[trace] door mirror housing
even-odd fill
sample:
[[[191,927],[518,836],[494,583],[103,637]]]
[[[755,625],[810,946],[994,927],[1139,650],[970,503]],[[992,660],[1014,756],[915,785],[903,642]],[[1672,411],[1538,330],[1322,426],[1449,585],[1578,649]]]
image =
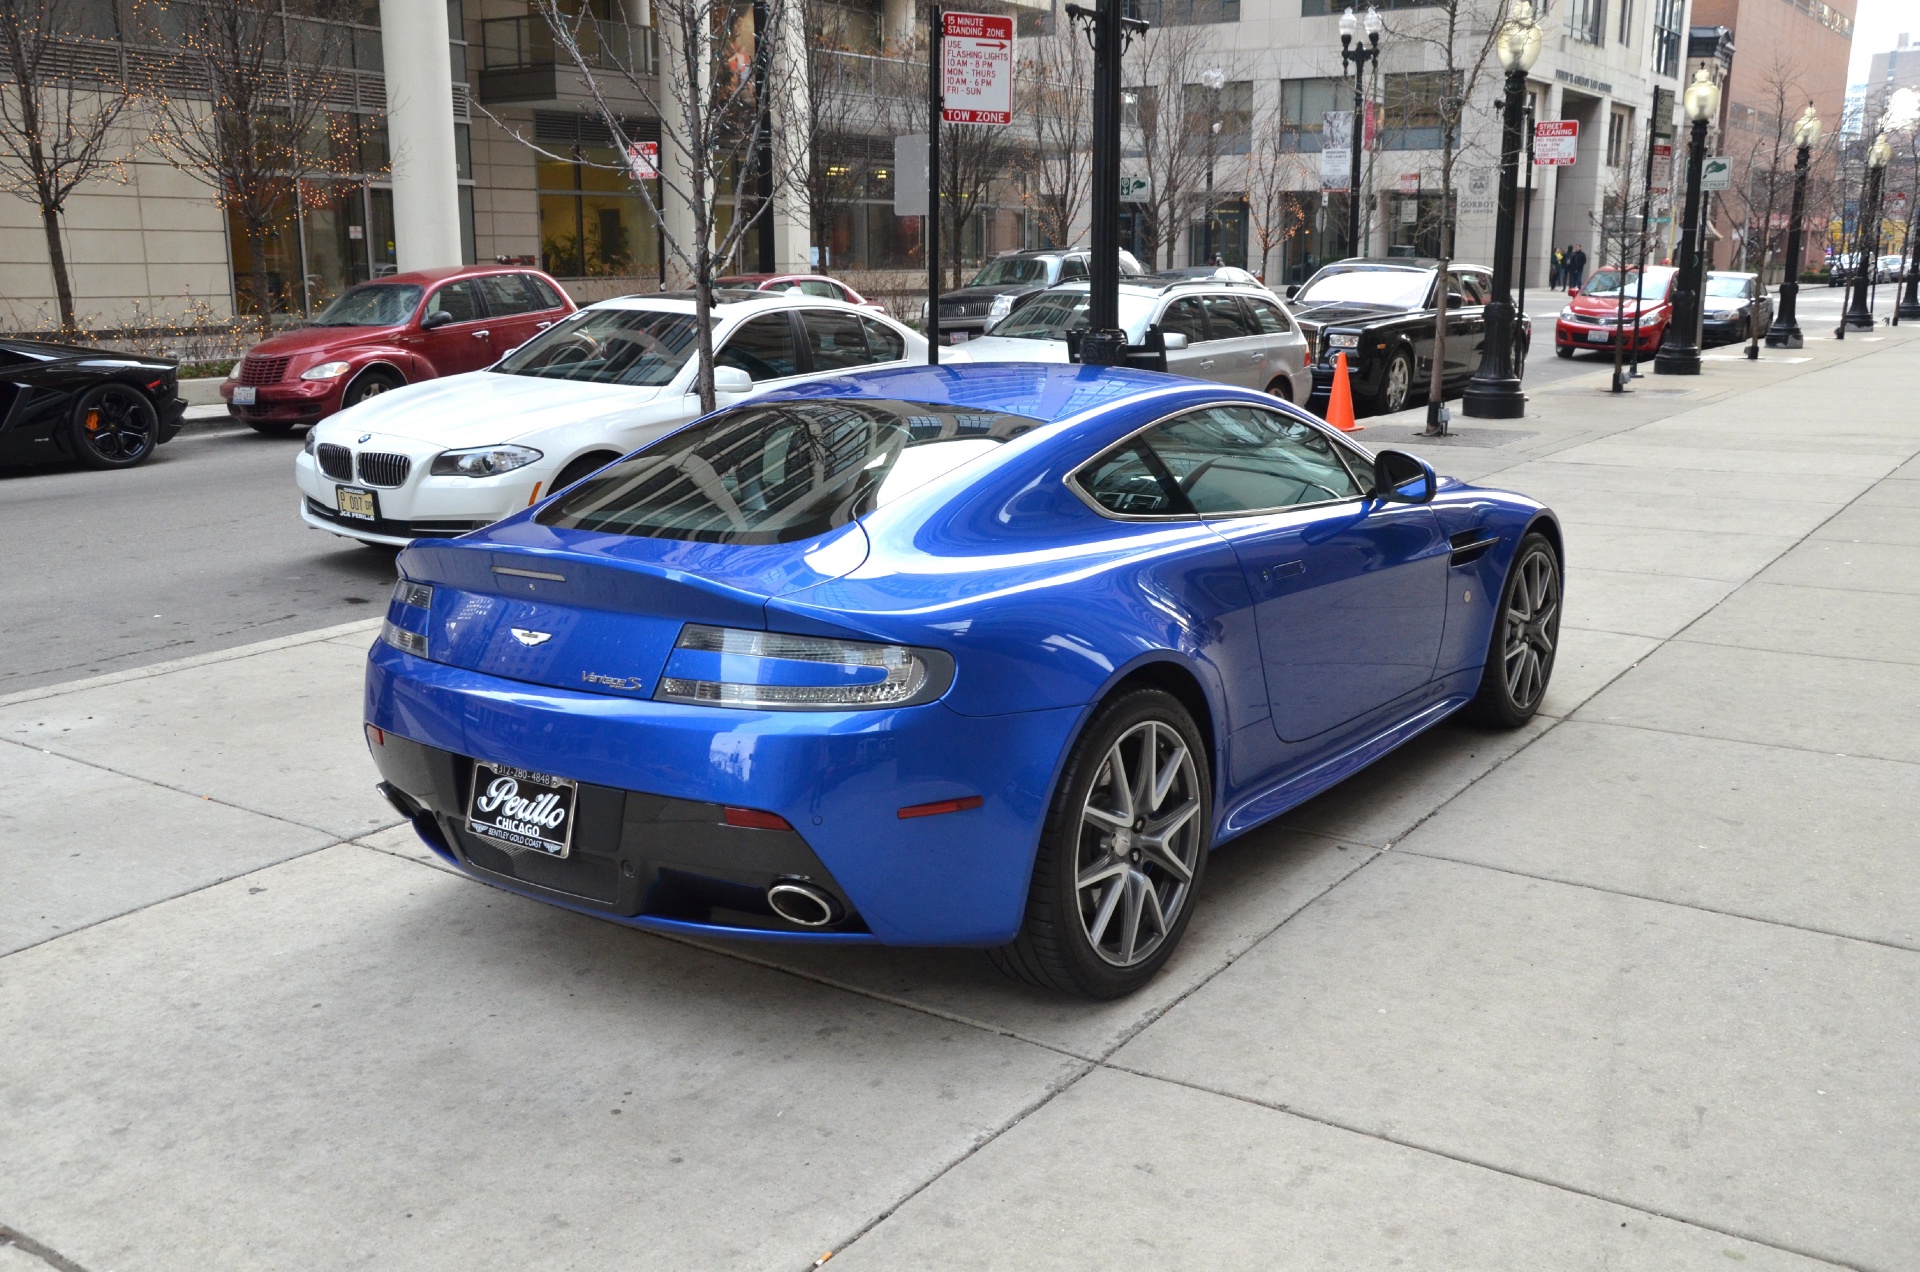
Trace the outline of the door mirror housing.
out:
[[[1189,338],[1185,333],[1174,332],[1163,334],[1164,346],[1167,351],[1183,350],[1189,347]]]
[[[1463,293],[1450,291],[1447,294],[1447,307],[1451,310],[1465,307],[1466,302]]]
[[[1283,295],[1285,299],[1290,301],[1295,299],[1300,289],[1300,284],[1288,284],[1284,289]]]
[[[1376,454],[1374,461],[1375,496],[1385,502],[1422,504],[1432,501],[1437,491],[1437,477],[1432,467],[1416,456],[1395,450],[1382,450]]]
[[[430,330],[450,323],[454,321],[453,315],[448,311],[441,309],[431,311],[421,319],[420,326],[422,330]]]
[[[738,367],[722,366],[714,368],[714,388],[716,395],[723,394],[743,395],[753,391],[753,382],[748,372]]]

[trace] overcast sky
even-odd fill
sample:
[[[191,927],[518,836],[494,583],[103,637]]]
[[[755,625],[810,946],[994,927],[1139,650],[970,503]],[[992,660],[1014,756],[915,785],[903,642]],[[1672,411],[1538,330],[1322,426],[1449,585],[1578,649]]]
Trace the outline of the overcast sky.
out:
[[[1868,74],[1871,56],[1894,48],[1901,33],[1908,33],[1914,42],[1920,42],[1920,5],[1911,0],[1860,0],[1856,16],[1848,79],[1848,85],[1863,84]]]

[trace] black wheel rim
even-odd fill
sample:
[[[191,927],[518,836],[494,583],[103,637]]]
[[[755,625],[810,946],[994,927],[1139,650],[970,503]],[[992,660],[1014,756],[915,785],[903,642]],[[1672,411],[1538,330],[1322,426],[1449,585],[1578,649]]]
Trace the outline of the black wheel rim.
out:
[[[1110,748],[1083,805],[1075,865],[1076,903],[1084,935],[1101,960],[1115,967],[1132,967],[1154,956],[1174,929],[1190,893],[1201,845],[1201,791],[1194,761],[1182,734],[1166,723],[1151,719],[1126,731]]]
[[[1532,710],[1544,693],[1557,643],[1557,623],[1560,597],[1557,569],[1549,552],[1535,549],[1518,564],[1506,607],[1503,653],[1503,672],[1510,700],[1521,710]]]
[[[113,389],[101,395],[85,408],[80,418],[81,432],[90,450],[101,459],[116,464],[132,463],[144,457],[154,444],[154,428],[152,414],[144,401],[130,389]]]

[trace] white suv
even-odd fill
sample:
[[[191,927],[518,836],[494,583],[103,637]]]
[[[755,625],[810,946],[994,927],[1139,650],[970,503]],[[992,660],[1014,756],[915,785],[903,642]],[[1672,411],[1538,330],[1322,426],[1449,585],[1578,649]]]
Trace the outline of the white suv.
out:
[[[482,371],[430,380],[376,396],[314,425],[295,464],[303,518],[309,525],[371,544],[402,545],[421,537],[450,537],[481,527],[564,487],[698,415],[693,298],[685,293],[654,293],[605,301],[574,313]],[[717,296],[713,311],[717,401],[724,406],[769,389],[870,368],[925,362],[927,345],[919,335],[889,318],[842,302],[801,295],[731,292]]]

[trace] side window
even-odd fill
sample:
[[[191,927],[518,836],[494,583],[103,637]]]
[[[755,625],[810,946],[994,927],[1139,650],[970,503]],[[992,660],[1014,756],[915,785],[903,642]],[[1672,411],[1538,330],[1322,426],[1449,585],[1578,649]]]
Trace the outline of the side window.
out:
[[[1189,511],[1203,516],[1232,515],[1361,496],[1362,490],[1342,460],[1332,440],[1311,425],[1253,407],[1221,406],[1191,412],[1154,428],[1133,445],[1148,452],[1139,462],[1146,471],[1160,470],[1178,490],[1167,492],[1168,501],[1186,504],[1175,511]],[[1089,483],[1100,469],[1089,471]]]
[[[801,280],[799,285],[801,292],[806,295],[837,300],[844,298],[832,283],[822,280]]]
[[[1102,507],[1118,515],[1143,516],[1191,514],[1192,510],[1158,460],[1144,445],[1134,441],[1101,457],[1080,474],[1076,480],[1083,490]]]
[[[746,371],[755,382],[798,374],[798,361],[789,314],[783,311],[750,319],[736,331],[716,357],[715,366],[733,367]]]
[[[531,275],[521,275],[522,281],[539,300],[538,308],[543,310],[563,308],[565,302],[553,287],[537,276]]]
[[[472,321],[480,317],[478,303],[469,281],[460,281],[444,285],[434,293],[425,311],[430,314],[441,309],[450,314],[453,322],[458,323]]]
[[[1198,343],[1207,339],[1205,321],[1198,298],[1187,297],[1177,300],[1167,308],[1160,323],[1164,334],[1185,334],[1190,343]]]
[[[1483,305],[1489,302],[1492,295],[1489,276],[1475,272],[1467,272],[1462,275],[1467,303],[1471,305]]]
[[[1249,337],[1255,334],[1250,320],[1241,307],[1238,297],[1230,295],[1214,295],[1203,298],[1210,332],[1213,339],[1229,339]]]
[[[820,372],[860,367],[877,360],[868,349],[862,326],[856,314],[826,310],[806,310],[804,317],[813,370]]]
[[[1286,335],[1292,328],[1284,312],[1272,303],[1254,298],[1245,298],[1244,302],[1251,313],[1258,330],[1263,335]]]
[[[906,347],[904,341],[894,330],[882,323],[870,318],[862,317],[860,321],[865,334],[871,358],[877,362],[896,361],[906,357]]]
[[[535,295],[527,291],[518,274],[484,275],[476,280],[486,300],[489,316],[506,317],[530,312],[541,307]]]
[[[1087,259],[1080,257],[1068,257],[1063,260],[1061,268],[1060,281],[1084,280],[1089,278]]]

